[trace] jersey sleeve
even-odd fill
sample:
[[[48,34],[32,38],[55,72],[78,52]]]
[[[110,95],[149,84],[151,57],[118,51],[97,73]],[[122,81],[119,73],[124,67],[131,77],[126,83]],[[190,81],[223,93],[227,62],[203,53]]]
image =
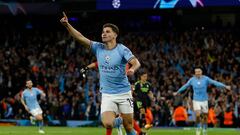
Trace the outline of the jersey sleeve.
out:
[[[140,86],[138,82],[138,80],[134,85],[134,91],[138,91],[140,89],[139,85]]]
[[[37,96],[38,95],[43,93],[43,91],[37,88],[36,89]]]
[[[101,47],[103,46],[102,43],[94,41],[91,41],[91,50],[94,55],[96,55],[97,50]]]
[[[148,93],[152,92],[152,87],[151,83],[148,82],[149,88]]]
[[[192,79],[193,78],[189,79],[187,83],[182,86],[177,92],[178,93],[180,93],[186,90],[191,84]]]
[[[128,62],[135,57],[130,50],[130,49],[123,45],[122,46],[123,56],[126,61]]]
[[[209,84],[215,85],[217,87],[226,87],[226,85],[220,82],[213,80],[210,78],[206,76],[207,79]]]

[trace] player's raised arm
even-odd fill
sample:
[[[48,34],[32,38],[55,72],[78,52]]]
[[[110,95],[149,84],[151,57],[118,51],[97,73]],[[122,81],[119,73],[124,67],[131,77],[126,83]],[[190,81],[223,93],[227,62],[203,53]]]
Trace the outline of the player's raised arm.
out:
[[[192,79],[188,80],[188,82],[181,87],[178,91],[173,93],[174,97],[175,96],[180,93],[186,90],[191,84],[191,80]]]
[[[68,31],[71,35],[73,37],[82,45],[86,48],[90,48],[90,42],[91,42],[88,38],[84,37],[81,33],[71,26],[72,25],[68,22],[68,18],[66,14],[64,13],[66,12],[63,12],[63,16],[61,20],[59,21],[63,24],[62,25],[66,27]]]
[[[209,83],[215,85],[215,86],[224,88],[228,90],[231,90],[231,86],[226,85],[220,82],[214,80],[208,77],[207,78]]]

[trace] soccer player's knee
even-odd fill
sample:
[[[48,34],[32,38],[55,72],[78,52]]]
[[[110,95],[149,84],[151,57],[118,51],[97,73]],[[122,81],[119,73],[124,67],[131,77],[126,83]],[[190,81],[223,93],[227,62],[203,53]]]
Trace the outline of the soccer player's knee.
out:
[[[35,115],[36,120],[40,120],[39,121],[43,120],[43,117],[41,115],[37,115],[36,117]]]
[[[105,127],[106,128],[113,128],[113,122],[108,121],[104,121],[106,122],[103,122],[103,124]]]
[[[196,116],[197,117],[201,117],[201,113],[198,113],[197,111]]]

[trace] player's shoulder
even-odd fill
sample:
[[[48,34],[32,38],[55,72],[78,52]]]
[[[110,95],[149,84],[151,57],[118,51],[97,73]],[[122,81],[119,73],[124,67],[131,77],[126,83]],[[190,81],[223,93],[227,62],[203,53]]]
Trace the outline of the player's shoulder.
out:
[[[147,85],[151,85],[151,84],[148,80],[146,83]]]
[[[196,81],[196,77],[194,76],[192,76],[188,81],[188,82],[192,83],[190,82]]]
[[[189,78],[189,81],[191,81],[197,78],[194,76],[193,76]]]
[[[202,75],[202,78],[205,79],[209,79],[209,77],[205,75]]]
[[[104,47],[104,43],[96,41],[91,41],[91,45],[93,45],[103,48]]]
[[[118,48],[125,50],[125,49],[129,50],[129,48],[125,45],[121,43],[118,43]]]
[[[136,81],[134,85],[139,85],[140,83],[140,81],[137,81],[137,83]]]
[[[40,89],[36,87],[32,87],[32,90],[37,91]]]
[[[25,94],[27,91],[27,89],[24,89],[22,93],[23,94]]]

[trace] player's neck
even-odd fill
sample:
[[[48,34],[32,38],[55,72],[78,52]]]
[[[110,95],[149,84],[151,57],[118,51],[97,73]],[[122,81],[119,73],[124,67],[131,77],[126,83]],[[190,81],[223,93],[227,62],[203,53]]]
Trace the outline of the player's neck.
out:
[[[107,50],[111,50],[115,48],[117,45],[116,41],[112,41],[104,43],[106,44],[106,48]]]
[[[141,80],[139,81],[143,84],[147,82],[146,81]]]
[[[201,75],[199,76],[194,76],[198,79],[199,79],[203,76]]]

